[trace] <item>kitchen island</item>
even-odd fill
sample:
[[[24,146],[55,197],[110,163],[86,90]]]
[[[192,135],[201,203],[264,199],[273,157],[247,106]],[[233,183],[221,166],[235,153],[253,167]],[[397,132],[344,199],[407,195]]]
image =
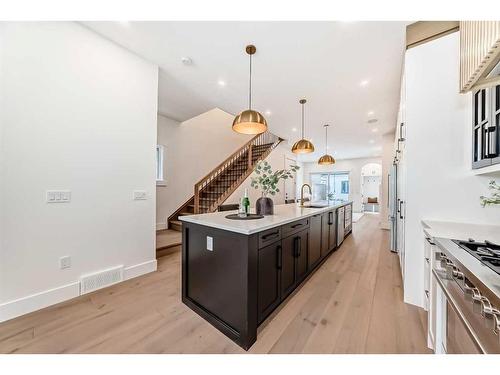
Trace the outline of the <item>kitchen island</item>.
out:
[[[293,204],[275,206],[273,215],[254,220],[230,220],[225,217],[235,212],[220,212],[198,215],[182,216],[183,225],[182,236],[182,299],[185,304],[246,350],[257,340],[257,326],[296,289],[342,242],[352,229],[352,201],[329,205],[303,207]]]

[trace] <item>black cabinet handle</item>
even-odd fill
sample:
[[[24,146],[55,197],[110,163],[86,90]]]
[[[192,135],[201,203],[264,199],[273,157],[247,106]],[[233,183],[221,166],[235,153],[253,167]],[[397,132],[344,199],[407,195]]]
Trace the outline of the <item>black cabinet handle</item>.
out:
[[[397,209],[397,213],[400,213],[400,209],[401,207],[400,203],[401,201],[398,197],[397,202],[398,207]]]
[[[266,235],[262,236],[262,240],[265,240],[271,237],[275,237],[275,236],[279,235],[279,231],[275,231],[275,232],[270,233]]]
[[[328,215],[328,225],[333,225],[333,212],[329,212]]]
[[[300,257],[301,255],[301,245],[302,241],[301,240],[301,236],[299,236],[298,239],[298,252],[297,257]]]
[[[301,249],[301,238],[300,236],[296,236],[295,238],[294,236],[294,256],[296,257],[300,257]]]
[[[402,212],[402,205],[404,202],[405,201],[401,200],[400,199],[399,206],[400,219],[404,219]]]
[[[302,223],[297,223],[299,224],[295,224],[290,227],[293,229],[303,225]]]
[[[427,237],[425,238],[429,244],[434,245],[436,244],[429,238]]]
[[[282,268],[282,247],[283,246],[279,245],[277,247],[277,269],[281,270]]]

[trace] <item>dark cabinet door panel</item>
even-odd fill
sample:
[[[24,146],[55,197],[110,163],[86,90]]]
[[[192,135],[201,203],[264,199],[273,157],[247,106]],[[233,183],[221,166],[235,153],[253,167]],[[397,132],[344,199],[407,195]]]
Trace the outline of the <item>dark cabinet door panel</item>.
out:
[[[296,235],[296,283],[301,282],[303,278],[307,275],[308,267],[308,253],[309,231],[307,230],[300,232]]]
[[[336,222],[336,216],[337,216],[335,211],[331,211],[329,212],[328,213],[329,235],[329,244],[328,248],[329,252],[332,251],[336,248],[337,243],[336,232],[337,223]]]
[[[295,271],[296,255],[295,257],[296,249],[296,241],[297,236],[290,236],[283,239],[282,242],[281,282],[281,294],[282,299],[286,297],[293,289],[295,285]]]
[[[310,220],[309,247],[308,245],[308,266],[310,270],[318,263],[321,258],[322,222],[322,214],[317,214],[319,215],[312,216]]]
[[[280,303],[280,281],[281,253],[282,249],[281,244],[281,240],[273,244],[263,248],[259,249],[258,254],[258,315],[259,323]]]
[[[327,211],[327,213],[322,214],[322,223],[321,244],[321,258],[325,257],[329,252],[329,236],[330,230],[329,219],[330,215]]]

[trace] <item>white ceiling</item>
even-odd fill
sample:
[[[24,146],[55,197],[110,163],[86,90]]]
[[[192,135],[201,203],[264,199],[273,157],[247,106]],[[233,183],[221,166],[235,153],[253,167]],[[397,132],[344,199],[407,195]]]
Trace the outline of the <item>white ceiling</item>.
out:
[[[271,131],[292,143],[300,137],[300,98],[307,98],[306,111],[306,138],[312,138],[317,152],[304,156],[304,160],[315,160],[324,153],[325,148],[323,124],[332,124],[329,133],[329,152],[339,159],[375,156],[381,155],[381,135],[395,128],[399,97],[400,78],[405,42],[405,27],[409,22],[384,22],[84,22],[86,26],[160,66],[159,93],[159,112],[175,119],[186,120],[216,106],[234,115],[247,107],[248,77],[248,56],[243,50],[248,43],[256,44],[257,52],[253,59],[253,107],[265,115]],[[182,57],[192,58],[192,65],[187,66],[180,61]],[[379,119],[374,125],[366,122],[371,118]],[[218,85],[220,80],[225,81],[225,86]],[[362,80],[368,82],[365,86],[361,85]]]

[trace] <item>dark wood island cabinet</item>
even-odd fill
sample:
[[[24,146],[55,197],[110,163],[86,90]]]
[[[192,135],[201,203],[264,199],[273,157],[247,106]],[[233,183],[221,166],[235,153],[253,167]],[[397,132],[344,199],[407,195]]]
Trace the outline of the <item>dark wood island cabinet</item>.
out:
[[[257,340],[257,327],[319,266],[336,247],[336,210],[340,207],[352,204],[348,203],[317,209],[288,205],[275,206],[275,216],[253,221],[233,221],[225,218],[226,212],[190,216],[183,218],[182,267],[182,299],[185,304],[246,350]]]

